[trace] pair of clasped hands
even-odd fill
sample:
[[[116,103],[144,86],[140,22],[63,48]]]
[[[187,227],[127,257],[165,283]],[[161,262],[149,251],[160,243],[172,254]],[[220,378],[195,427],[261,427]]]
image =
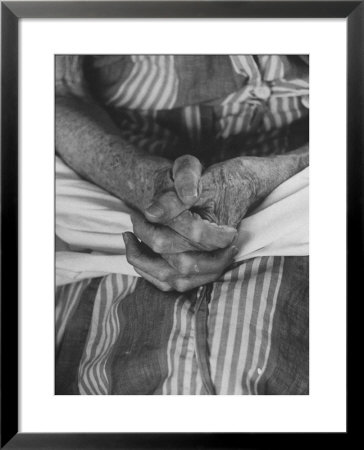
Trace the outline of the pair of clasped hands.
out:
[[[134,268],[136,272],[162,291],[173,291],[183,292],[214,281],[219,278],[233,261],[238,249],[236,245],[237,235],[237,227],[254,200],[253,181],[246,170],[241,166],[239,158],[216,164],[204,170],[198,159],[190,155],[184,155],[177,159],[170,168],[161,171],[156,178],[161,188],[156,188],[151,203],[141,212],[134,211],[131,215],[133,232],[123,233],[127,260]]]

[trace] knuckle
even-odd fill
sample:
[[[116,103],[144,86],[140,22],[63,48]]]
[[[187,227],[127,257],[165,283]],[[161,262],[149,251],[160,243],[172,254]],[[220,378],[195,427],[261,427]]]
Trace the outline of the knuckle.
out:
[[[176,291],[182,293],[187,291],[190,289],[189,282],[186,280],[182,279],[178,279],[174,281],[174,287]]]
[[[171,286],[165,283],[164,283],[160,285],[159,284],[159,289],[163,292],[170,292],[172,290]]]
[[[152,242],[152,250],[157,253],[163,253],[166,245],[165,239],[159,236],[158,236],[154,238]]]
[[[168,281],[170,277],[170,271],[167,269],[163,269],[165,270],[160,270],[158,274],[158,279],[163,282]]]
[[[203,231],[204,233],[203,224],[199,221],[197,221],[192,224],[190,235],[191,234],[190,238],[193,242],[200,243],[203,237]]]
[[[183,254],[181,254],[177,259],[176,263],[176,267],[179,273],[180,272],[182,274],[187,275],[192,272],[193,265],[192,264],[190,258]]]

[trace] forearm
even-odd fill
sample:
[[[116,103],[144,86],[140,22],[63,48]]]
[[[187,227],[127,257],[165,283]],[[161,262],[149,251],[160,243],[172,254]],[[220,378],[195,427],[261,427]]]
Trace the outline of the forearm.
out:
[[[166,159],[148,154],[125,142],[121,136],[116,126],[104,110],[91,100],[74,97],[65,95],[56,97],[56,150],[66,163],[82,176],[107,190],[132,206],[142,210],[151,202],[156,189],[161,189],[167,178],[164,174],[171,168],[171,163]]]
[[[301,171],[309,165],[309,157],[308,144],[296,150],[283,155],[278,155],[267,157],[246,157],[236,158],[236,162],[241,168],[242,173],[249,174],[253,194],[252,197],[252,203],[256,203],[262,200],[274,190],[279,185],[297,173]]]

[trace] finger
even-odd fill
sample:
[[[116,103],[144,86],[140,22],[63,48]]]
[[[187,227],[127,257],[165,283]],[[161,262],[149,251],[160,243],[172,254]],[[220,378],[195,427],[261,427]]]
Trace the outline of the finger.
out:
[[[198,159],[190,155],[185,155],[176,159],[173,168],[173,176],[176,192],[173,190],[165,192],[155,199],[153,203],[149,206],[145,212],[146,217],[152,222],[167,223],[196,202],[198,198],[199,190],[199,183],[202,170],[202,166]]]
[[[158,255],[152,253],[141,243],[138,240],[133,233],[128,232],[123,234],[123,236],[126,248],[126,256],[129,263],[136,269],[141,270],[161,282],[167,282],[168,280],[176,275],[176,271],[162,258]]]
[[[212,274],[198,275],[189,277],[179,276],[173,268],[168,265],[169,264],[160,257],[157,257],[148,253],[144,245],[137,240],[133,233],[129,232],[123,234],[126,250],[126,254],[128,262],[133,265],[136,272],[159,289],[165,292],[173,290],[180,292],[185,292],[200,286],[216,280],[221,274]]]
[[[135,267],[135,271],[142,277],[159,289],[164,292],[168,292],[173,290],[173,288],[166,282],[162,282],[153,277],[149,274]]]
[[[197,248],[204,251],[209,251],[224,248],[230,245],[237,234],[236,229],[228,226],[216,224],[203,219],[199,215],[188,210],[183,212],[177,217],[169,222],[168,226],[179,234],[185,237]]]
[[[181,200],[178,197],[176,192],[172,190],[166,192],[155,198],[153,203],[146,209],[145,214],[146,218],[151,222],[164,223],[168,223],[172,219],[178,216],[182,212],[187,209],[188,209],[188,205],[183,204]]]
[[[176,278],[170,282],[162,282],[140,269],[135,268],[135,271],[145,279],[159,289],[164,292],[176,291],[181,293],[186,292],[195,288],[214,281],[218,278],[218,275],[208,275],[195,277],[190,279],[181,277],[182,278]]]
[[[202,166],[199,160],[195,157],[191,155],[185,155],[176,159],[173,166],[173,176],[175,188],[179,198],[186,205],[190,206],[194,204],[198,197],[199,193],[199,183],[202,171]]]
[[[220,277],[220,274],[206,274],[204,275],[199,275],[191,277],[178,277],[174,279],[169,282],[173,289],[179,292],[185,292],[201,286],[215,281]]]
[[[196,245],[192,243],[187,239],[166,226],[150,223],[139,213],[134,210],[131,214],[131,218],[135,235],[145,244],[156,253],[160,254],[163,253],[173,253],[186,252],[196,250]]]
[[[134,266],[135,271],[148,281],[161,290],[165,292],[171,290],[175,290],[179,292],[185,292],[194,288],[216,280],[221,274],[211,274],[199,275],[188,277],[180,276],[160,257],[150,255],[144,247],[132,233],[128,232],[123,234],[126,250],[128,262]]]
[[[234,257],[238,252],[238,248],[233,245],[225,249],[222,249],[211,252],[190,252],[174,254],[163,254],[162,257],[174,268],[182,275],[211,274],[218,274],[222,273],[224,269],[232,263]]]

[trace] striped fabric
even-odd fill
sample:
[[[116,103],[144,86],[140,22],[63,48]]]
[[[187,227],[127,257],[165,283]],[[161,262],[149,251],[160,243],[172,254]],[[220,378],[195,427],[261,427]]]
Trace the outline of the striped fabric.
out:
[[[223,394],[257,394],[255,383],[263,372],[270,348],[272,323],[282,276],[283,264],[284,257],[265,257],[251,260],[247,264],[240,266],[224,277],[224,282],[218,283],[214,290],[210,304],[209,327],[211,334],[210,340],[212,377],[218,393]]]
[[[178,88],[178,79],[175,72],[173,55],[136,55],[131,57],[134,64],[133,68],[128,78],[119,87],[111,97],[107,103],[115,107],[120,107],[132,109],[154,109],[171,109],[176,99]]]
[[[168,155],[172,157],[174,153],[174,149],[178,148],[179,144],[177,136],[167,128],[159,125],[156,120],[157,116],[157,111],[125,110],[120,110],[115,112],[114,113],[114,119],[119,125],[125,140],[141,149],[146,151],[151,154]]]
[[[210,302],[208,324],[211,376],[217,394],[256,394],[255,382],[264,369],[264,364],[269,353],[271,326],[278,292],[282,275],[283,257],[265,257],[252,260],[225,274],[221,281],[215,283]],[[169,374],[163,388],[164,394],[203,394],[204,390],[194,350],[194,342],[196,338],[193,316],[193,307],[179,299],[175,306],[174,324],[169,343]]]
[[[137,284],[136,278],[113,274],[100,279],[92,297],[92,308],[88,319],[77,317],[77,312],[71,313],[70,305],[77,305],[91,282],[86,281],[59,288],[56,297],[58,312],[62,304],[64,313],[57,315],[57,335],[63,330],[60,346],[67,346],[67,339],[71,339],[75,346],[74,337],[70,331],[74,328],[73,323],[87,322],[87,336],[82,343],[81,350],[71,365],[77,367],[75,374],[76,380],[69,385],[77,385],[77,393],[103,395],[120,392],[112,388],[121,382],[128,383],[123,377],[123,369],[140,374],[152,370],[160,381],[159,387],[153,387],[151,393],[170,395],[208,395],[202,379],[209,375],[216,394],[233,394],[254,395],[266,392],[267,374],[275,368],[280,341],[277,337],[277,332],[284,324],[281,319],[277,320],[285,309],[291,309],[283,293],[282,283],[292,282],[292,261],[296,258],[274,257],[262,257],[249,260],[228,272],[218,281],[214,283],[209,299],[207,324],[208,344],[208,372],[207,376],[196,350],[202,336],[196,331],[197,303],[198,294],[177,296],[173,308],[167,308],[163,326],[169,331],[155,349],[158,361],[166,360],[165,364],[150,365],[148,354],[151,336],[143,338],[145,326],[137,320],[132,323],[126,302]],[[131,349],[136,335],[138,340],[135,359],[121,360],[121,365],[114,363],[121,342],[129,342],[126,347]],[[138,299],[134,299],[147,317],[161,314],[147,301],[140,303]],[[122,392],[144,394],[151,386],[143,386],[142,391],[122,386]],[[299,293],[296,299],[302,307],[305,303],[304,298]],[[147,333],[159,334],[160,330],[153,326]],[[55,367],[62,366],[62,351]],[[300,277],[299,286],[306,282],[304,276]],[[309,332],[304,327],[298,336]],[[295,352],[290,349],[285,352],[290,356]],[[164,309],[163,298],[159,307]],[[144,352],[140,345],[147,346]],[[66,388],[61,394],[69,393]],[[302,393],[308,393],[301,387]],[[302,353],[295,358],[302,358]],[[277,316],[277,308],[281,311]]]
[[[57,289],[55,309],[55,316],[56,338],[56,350],[58,349],[62,340],[64,333],[66,324],[71,317],[83,292],[86,288],[90,282],[90,280],[85,280],[81,282],[65,285]]]
[[[213,284],[183,295],[158,292],[148,296],[154,288],[144,280],[115,274],[71,284],[56,289],[56,394],[160,394],[173,395],[244,394],[308,394],[308,257],[263,257],[249,260],[234,268]],[[94,80],[98,88],[97,96],[106,106],[127,141],[146,151],[173,159],[181,154],[194,153],[205,165],[241,154],[263,155],[286,152],[307,142],[308,104],[308,69],[300,58],[275,55],[190,56],[178,55],[128,55],[120,57],[95,57]]]
[[[256,111],[260,109],[259,117],[262,122],[259,132],[267,132],[273,129],[278,129],[288,125],[307,114],[307,108],[299,98],[308,96],[308,82],[301,79],[293,79],[288,82],[285,78],[284,66],[279,56],[275,55],[257,57],[260,63],[256,63],[252,56],[230,56],[236,72],[247,78],[247,84],[240,90],[231,94],[223,100],[220,122],[220,134],[224,138],[244,132],[248,133],[257,127]],[[266,107],[262,111],[261,106],[263,101]]]
[[[109,394],[109,379],[106,369],[106,364],[119,335],[121,327],[119,315],[117,313],[118,307],[121,301],[135,288],[136,278],[113,274],[104,278],[101,282],[95,299],[91,324],[82,359],[81,360],[79,370],[79,389],[81,394]]]
[[[195,332],[194,309],[194,303],[184,300],[183,296],[177,300],[174,308],[173,325],[172,331],[168,343],[168,375],[163,385],[163,394],[192,394],[201,393],[202,387],[202,381],[201,376],[198,371],[195,348]]]
[[[148,152],[173,157],[178,156],[179,148],[186,150],[203,152],[203,148],[211,149],[213,143],[219,149],[219,141],[226,141],[235,136],[242,138],[241,148],[254,148],[254,143],[246,146],[245,141],[265,137],[267,148],[264,153],[276,152],[278,143],[270,138],[270,132],[277,130],[281,130],[293,123],[308,117],[308,88],[307,73],[300,77],[300,67],[294,57],[286,57],[278,55],[249,55],[213,56],[133,55],[123,57],[119,64],[113,63],[114,70],[122,71],[120,67],[125,65],[127,74],[119,76],[114,80],[108,67],[102,77],[104,88],[101,97],[109,107],[126,140]],[[195,92],[198,103],[190,96],[190,92]],[[201,76],[197,77],[192,74],[201,72]]]

